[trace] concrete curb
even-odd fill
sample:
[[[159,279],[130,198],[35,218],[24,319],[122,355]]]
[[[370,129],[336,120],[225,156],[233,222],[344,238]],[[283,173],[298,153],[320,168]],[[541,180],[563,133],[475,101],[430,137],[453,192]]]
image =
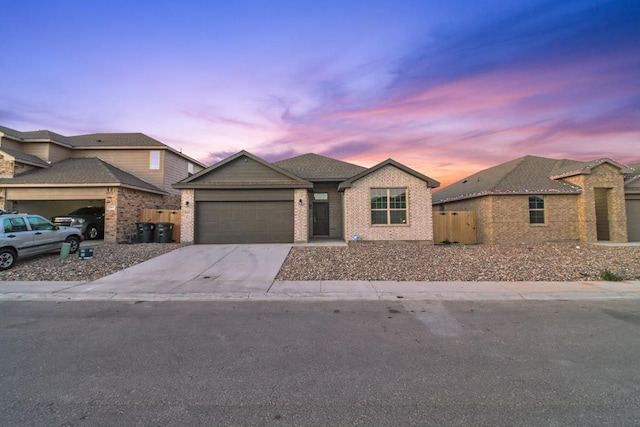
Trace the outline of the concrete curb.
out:
[[[382,282],[360,281],[319,281],[297,282],[271,281],[267,287],[263,284],[249,289],[225,280],[225,286],[210,292],[180,292],[179,288],[171,292],[128,292],[124,289],[118,290],[100,291],[100,286],[85,287],[93,282],[0,282],[0,300],[11,301],[214,301],[317,301],[358,300],[375,301],[422,300],[452,301],[506,300],[581,300],[640,299],[640,281],[606,282]]]

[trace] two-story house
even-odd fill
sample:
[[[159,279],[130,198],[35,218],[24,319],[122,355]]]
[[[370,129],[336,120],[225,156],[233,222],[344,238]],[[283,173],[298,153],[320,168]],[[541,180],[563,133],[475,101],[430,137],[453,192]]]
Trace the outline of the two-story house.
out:
[[[104,237],[106,241],[126,241],[129,233],[134,231],[140,208],[180,209],[180,191],[173,188],[172,184],[204,169],[204,164],[185,155],[161,142],[141,133],[111,133],[65,136],[46,130],[23,132],[0,126],[0,209],[37,213],[47,217],[67,213],[81,206],[105,206],[105,230]]]

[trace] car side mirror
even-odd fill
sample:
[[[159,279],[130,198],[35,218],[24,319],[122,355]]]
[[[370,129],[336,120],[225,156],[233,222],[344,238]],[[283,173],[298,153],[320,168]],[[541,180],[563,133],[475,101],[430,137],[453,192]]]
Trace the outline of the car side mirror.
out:
[[[58,225],[54,225],[53,230],[59,230],[60,228]]]

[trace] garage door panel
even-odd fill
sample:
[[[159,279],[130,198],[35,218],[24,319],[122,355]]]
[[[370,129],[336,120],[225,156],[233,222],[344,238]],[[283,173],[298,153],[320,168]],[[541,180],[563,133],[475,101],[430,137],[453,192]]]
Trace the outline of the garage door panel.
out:
[[[634,242],[640,241],[640,200],[630,199],[626,199],[626,209],[628,232],[628,240]]]
[[[209,244],[214,243],[288,243],[293,242],[294,234],[294,207],[292,201],[235,201],[207,202],[203,201],[196,204],[196,239],[197,243]]]

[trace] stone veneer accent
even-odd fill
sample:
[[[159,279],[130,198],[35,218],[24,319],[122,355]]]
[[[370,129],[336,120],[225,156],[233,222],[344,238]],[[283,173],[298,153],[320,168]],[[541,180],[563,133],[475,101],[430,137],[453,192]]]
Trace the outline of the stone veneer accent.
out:
[[[148,193],[132,189],[120,187],[110,187],[107,192],[107,196],[105,200],[105,227],[104,240],[108,242],[125,242],[129,241],[129,234],[137,231],[136,227],[141,209],[150,208],[156,208],[163,205],[163,196],[158,194]]]
[[[344,208],[345,241],[353,240],[354,233],[358,235],[360,240],[369,241],[417,241],[433,243],[432,202],[431,189],[427,187],[427,183],[391,165],[388,165],[354,182],[351,188],[344,189]],[[370,188],[407,188],[408,225],[371,225]]]
[[[20,162],[16,162],[13,158],[2,154],[0,154],[0,178],[12,178],[17,175],[22,173],[36,168],[36,166],[28,165]]]
[[[309,194],[307,189],[294,189],[294,243],[304,243],[308,242],[309,214],[308,216],[309,204]],[[300,199],[304,202],[302,204],[298,203]]]
[[[591,174],[585,174],[569,177],[564,180],[579,186],[583,189],[577,200],[577,206],[578,214],[577,219],[579,226],[580,240],[586,242],[597,242],[597,236],[594,188],[608,188],[608,206],[610,242],[627,242],[627,224],[624,188],[624,176],[619,168],[607,163],[603,163],[591,169]]]
[[[194,243],[195,217],[194,211],[195,207],[195,189],[183,189],[181,192],[181,238],[181,243]]]

